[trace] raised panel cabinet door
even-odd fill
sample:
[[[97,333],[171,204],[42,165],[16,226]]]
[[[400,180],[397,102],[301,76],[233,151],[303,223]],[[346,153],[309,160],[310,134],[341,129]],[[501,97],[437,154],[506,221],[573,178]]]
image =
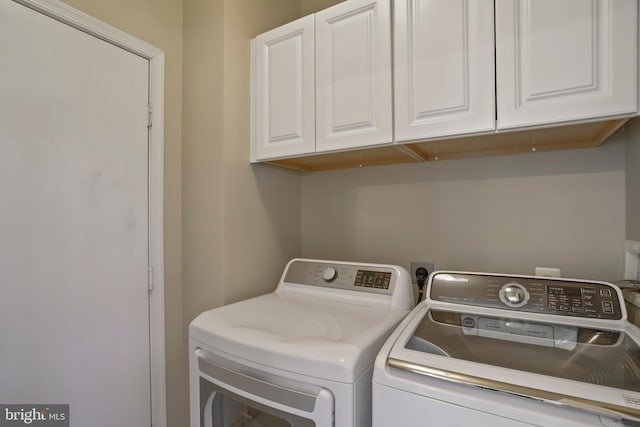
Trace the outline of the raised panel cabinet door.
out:
[[[390,0],[348,0],[316,14],[316,151],[326,151],[381,144],[392,143],[391,49]]]
[[[637,110],[636,87],[637,0],[496,0],[496,52],[498,128],[518,127],[630,114]]]
[[[253,136],[254,140],[255,160],[273,159],[315,152],[314,48],[313,16],[307,16],[256,37],[254,44],[254,105],[255,111]]]
[[[395,141],[422,140],[444,136],[489,131],[495,129],[494,29],[493,0],[395,0],[394,5],[394,71],[395,105]]]

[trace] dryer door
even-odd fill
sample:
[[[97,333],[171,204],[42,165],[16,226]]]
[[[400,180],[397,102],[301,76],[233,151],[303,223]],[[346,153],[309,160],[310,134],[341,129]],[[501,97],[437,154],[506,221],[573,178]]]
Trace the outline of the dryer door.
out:
[[[334,402],[332,393],[322,387],[305,384],[292,384],[290,380],[277,378],[266,373],[259,378],[225,362],[222,358],[199,349],[196,352],[199,375],[199,403],[200,427],[245,427],[262,426],[285,427],[329,427],[333,425]]]

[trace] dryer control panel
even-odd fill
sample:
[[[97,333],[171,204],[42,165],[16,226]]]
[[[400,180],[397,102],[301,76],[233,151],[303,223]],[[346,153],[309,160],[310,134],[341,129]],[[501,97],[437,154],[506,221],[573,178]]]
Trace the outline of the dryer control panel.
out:
[[[375,264],[368,265],[337,262],[330,262],[303,260],[296,260],[289,265],[284,277],[285,282],[329,288],[357,291],[391,295],[394,291],[396,281],[402,280],[399,268],[395,266]]]
[[[478,273],[448,272],[439,272],[430,277],[429,296],[431,300],[520,311],[534,312],[548,314],[617,320],[622,319],[625,314],[621,305],[619,291],[615,286],[604,282],[586,282],[531,276],[507,276]]]

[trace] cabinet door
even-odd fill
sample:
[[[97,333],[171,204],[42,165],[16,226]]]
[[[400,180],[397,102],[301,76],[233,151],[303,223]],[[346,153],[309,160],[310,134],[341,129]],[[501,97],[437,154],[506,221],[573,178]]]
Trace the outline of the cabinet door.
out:
[[[636,111],[636,80],[637,0],[496,0],[496,32],[498,129],[626,114]]]
[[[395,98],[395,142],[493,130],[495,126],[494,41],[493,0],[395,0],[394,5],[394,70]]]
[[[392,142],[391,50],[390,0],[348,0],[316,14],[316,94],[317,98],[316,125],[316,151],[325,151],[388,143]]]
[[[255,72],[254,77],[254,129],[253,134],[256,161],[315,152],[314,54],[313,16],[308,16],[255,37],[254,49]]]

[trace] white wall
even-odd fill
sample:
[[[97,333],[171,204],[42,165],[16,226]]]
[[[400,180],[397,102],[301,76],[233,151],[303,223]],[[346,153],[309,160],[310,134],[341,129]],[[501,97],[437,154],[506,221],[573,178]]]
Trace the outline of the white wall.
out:
[[[640,241],[640,117],[627,123],[625,131],[627,137],[626,150],[626,236],[627,240]]]
[[[622,265],[625,224],[625,155],[624,134],[620,132],[602,146],[592,149],[449,161],[314,173],[302,176],[302,256],[396,263],[408,267],[411,260],[436,262],[436,268],[532,274],[536,266],[561,267],[566,277],[614,280],[619,277]]]

